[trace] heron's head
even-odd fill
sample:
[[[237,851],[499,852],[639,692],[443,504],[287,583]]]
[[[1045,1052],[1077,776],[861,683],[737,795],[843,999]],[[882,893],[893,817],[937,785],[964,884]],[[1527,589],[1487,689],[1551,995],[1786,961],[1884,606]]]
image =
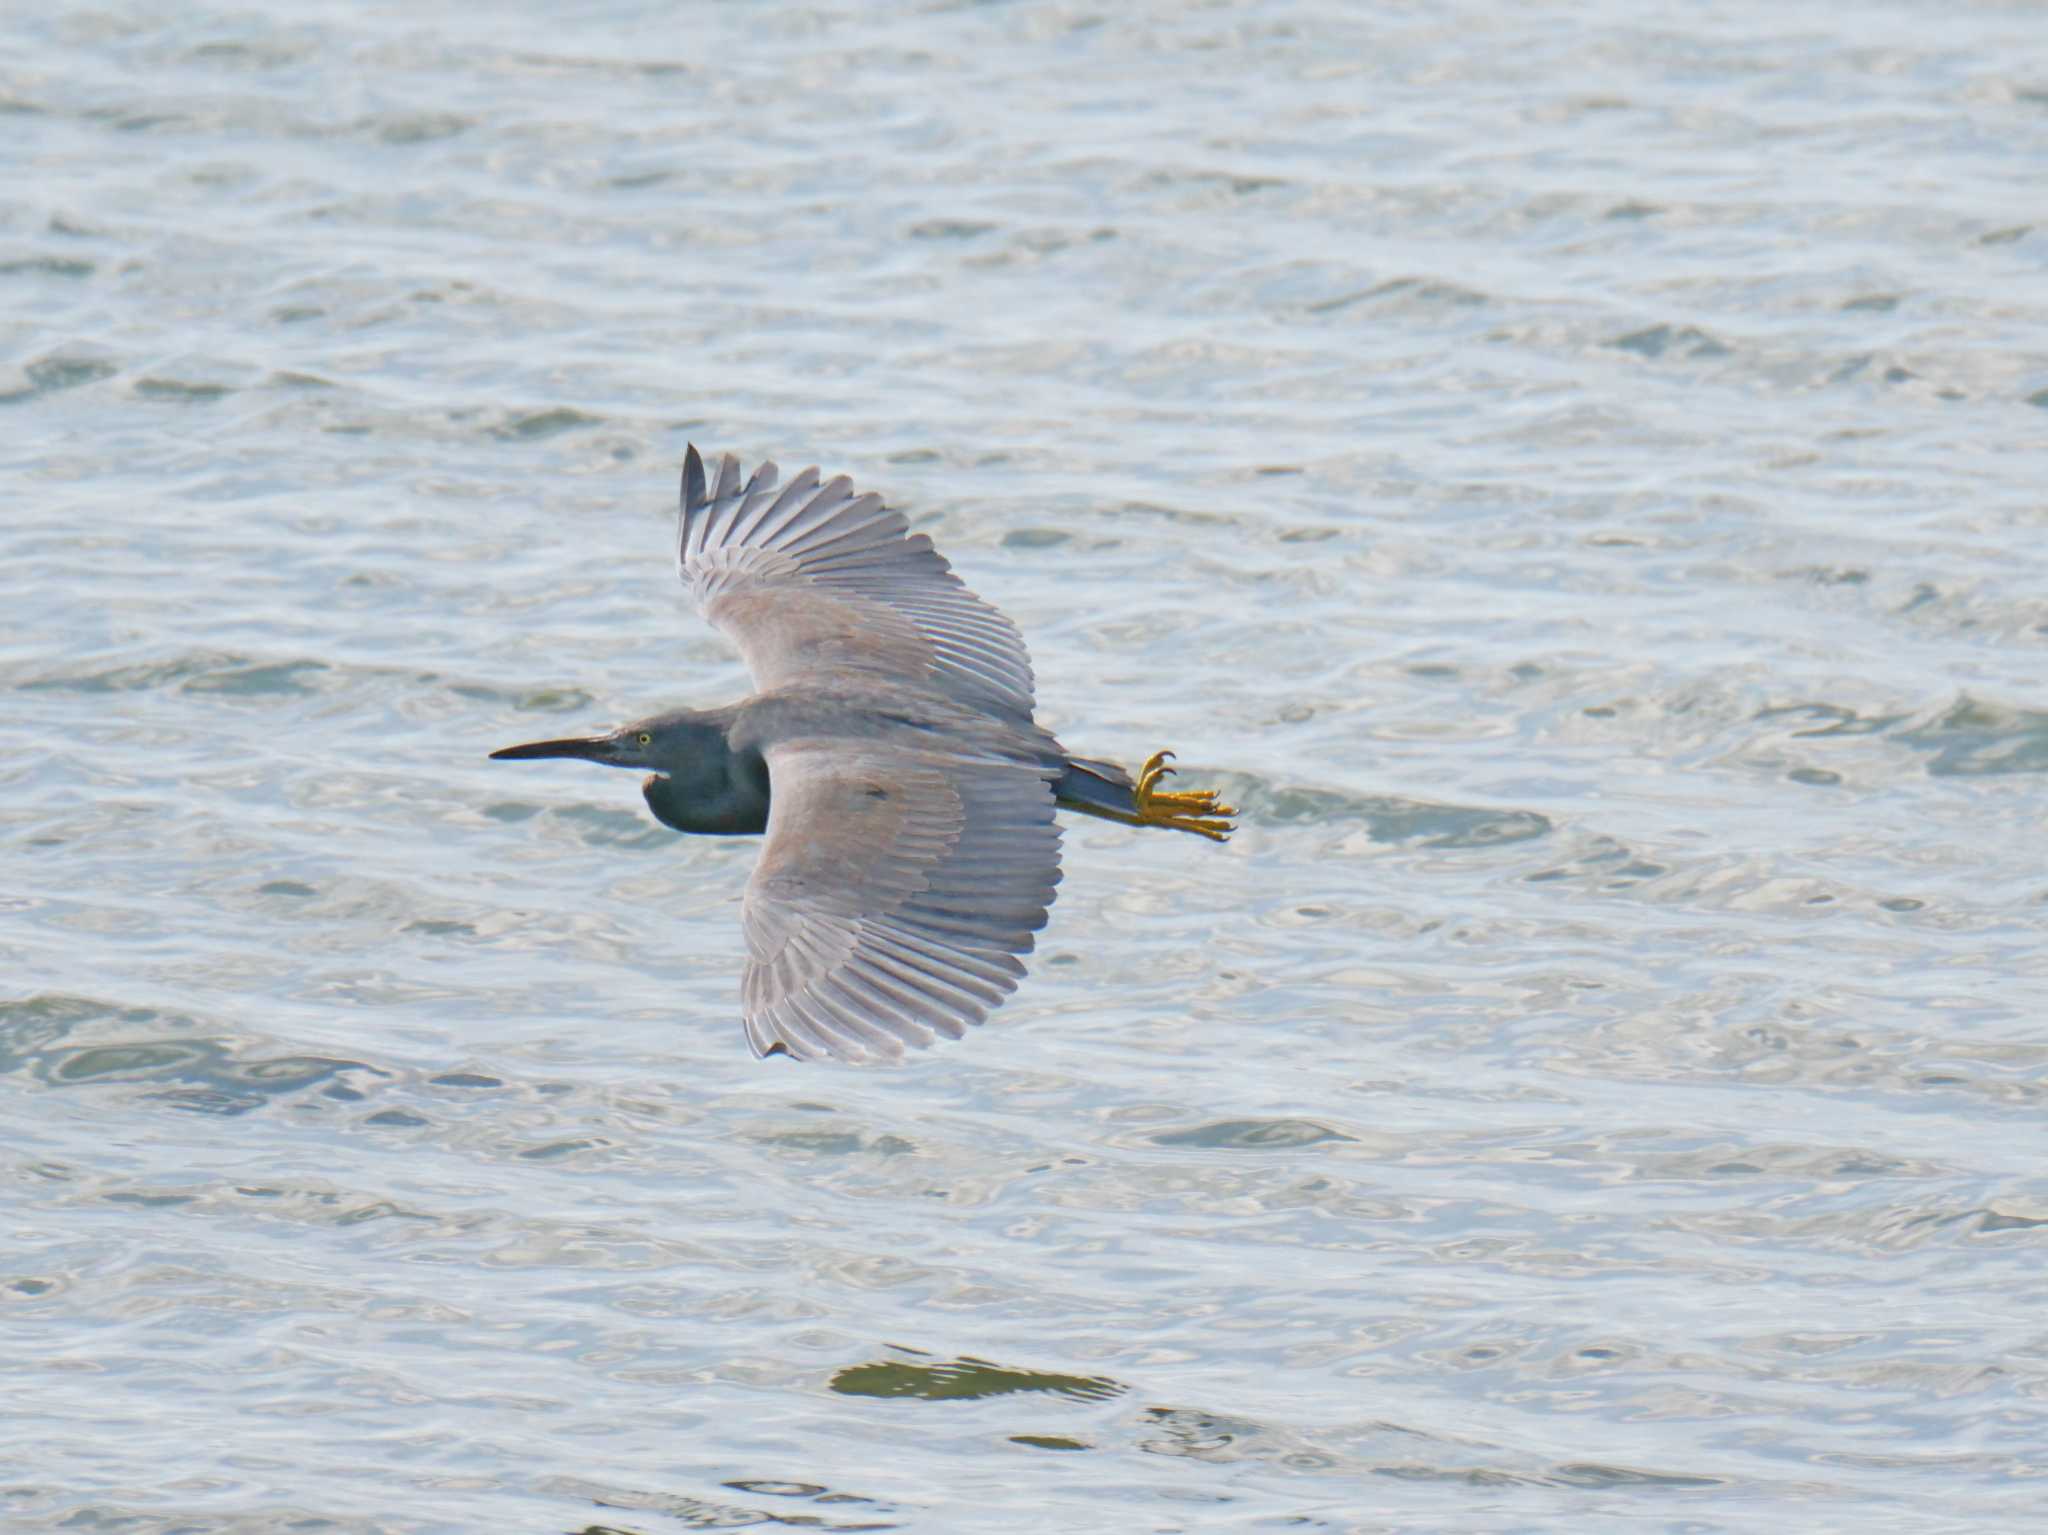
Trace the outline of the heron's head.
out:
[[[660,770],[672,765],[678,753],[693,745],[681,719],[657,716],[624,725],[610,732],[588,737],[546,740],[507,747],[490,753],[493,760],[580,759],[619,768]]]

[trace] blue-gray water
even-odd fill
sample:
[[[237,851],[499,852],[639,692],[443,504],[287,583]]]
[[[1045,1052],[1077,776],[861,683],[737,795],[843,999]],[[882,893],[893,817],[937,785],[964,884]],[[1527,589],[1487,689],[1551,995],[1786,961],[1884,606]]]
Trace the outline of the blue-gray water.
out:
[[[867,7],[109,4],[10,8],[0,28],[0,821],[0,1518],[10,1530],[445,1532],[798,1528],[997,1532],[2031,1530],[2048,1461],[2048,870],[2047,63],[2037,11],[1997,5]],[[684,609],[667,553],[684,442],[848,471],[901,506],[1032,640],[1046,718],[1076,749],[1131,758],[1167,745],[1246,808],[1230,847],[1082,822],[1031,981],[985,1030],[893,1071],[752,1062],[735,1023],[748,843],[677,839],[648,820],[626,774],[484,761],[493,746],[746,690],[730,651]]]

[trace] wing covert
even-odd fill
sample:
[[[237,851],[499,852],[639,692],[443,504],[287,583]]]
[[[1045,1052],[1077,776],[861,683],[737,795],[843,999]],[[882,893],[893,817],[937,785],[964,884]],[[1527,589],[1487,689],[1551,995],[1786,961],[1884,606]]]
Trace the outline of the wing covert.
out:
[[[1036,767],[820,739],[771,747],[766,754],[773,788],[766,843],[745,895],[742,918],[750,954],[742,986],[746,1034],[757,1056],[779,1047],[800,1058],[893,1059],[942,1037],[957,1038],[1014,990],[1060,878],[1052,786]]]
[[[845,475],[821,483],[817,469],[805,468],[777,493],[777,466],[763,462],[743,484],[737,458],[723,455],[713,484],[695,447],[688,448],[683,469],[678,556],[680,576],[705,617],[734,640],[761,690],[850,671],[936,687],[950,696],[1000,714],[1029,717],[1035,683],[1022,637],[1007,617],[968,590],[924,534],[909,534],[906,520],[874,494],[857,494]]]

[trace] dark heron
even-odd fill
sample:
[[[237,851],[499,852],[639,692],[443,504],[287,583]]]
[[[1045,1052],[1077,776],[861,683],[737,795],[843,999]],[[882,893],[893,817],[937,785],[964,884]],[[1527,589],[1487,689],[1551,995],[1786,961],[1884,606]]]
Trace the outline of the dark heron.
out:
[[[505,760],[571,758],[648,771],[641,790],[655,818],[682,833],[767,834],[741,912],[749,954],[742,985],[745,1033],[755,1053],[866,1062],[960,1035],[1014,990],[1061,879],[1055,808],[1226,841],[1235,811],[1210,791],[1166,791],[1169,753],[1156,753],[1134,778],[1117,764],[1072,756],[1033,719],[1033,673],[1019,632],[1005,616],[967,590],[926,537],[842,476],[825,483],[808,467],[777,494],[777,467],[765,462],[743,484],[737,459],[723,456],[713,487],[694,446],[683,464],[679,574],[704,616],[736,643],[760,691],[735,705],[657,714],[599,736],[516,745],[491,754]]]

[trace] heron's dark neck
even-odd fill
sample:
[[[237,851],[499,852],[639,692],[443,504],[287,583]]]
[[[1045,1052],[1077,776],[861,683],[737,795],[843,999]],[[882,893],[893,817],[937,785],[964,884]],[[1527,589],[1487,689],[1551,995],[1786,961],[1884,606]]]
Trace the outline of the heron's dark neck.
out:
[[[656,818],[673,829],[688,833],[715,835],[759,834],[765,830],[769,803],[767,768],[758,751],[734,748],[727,738],[730,711],[718,710],[689,721],[684,727],[694,739],[673,768],[643,780],[643,796]]]
[[[765,831],[768,805],[766,794],[755,796],[731,793],[711,799],[697,798],[685,794],[672,778],[655,775],[645,779],[642,792],[652,813],[661,822],[680,832],[713,835],[759,834]]]

